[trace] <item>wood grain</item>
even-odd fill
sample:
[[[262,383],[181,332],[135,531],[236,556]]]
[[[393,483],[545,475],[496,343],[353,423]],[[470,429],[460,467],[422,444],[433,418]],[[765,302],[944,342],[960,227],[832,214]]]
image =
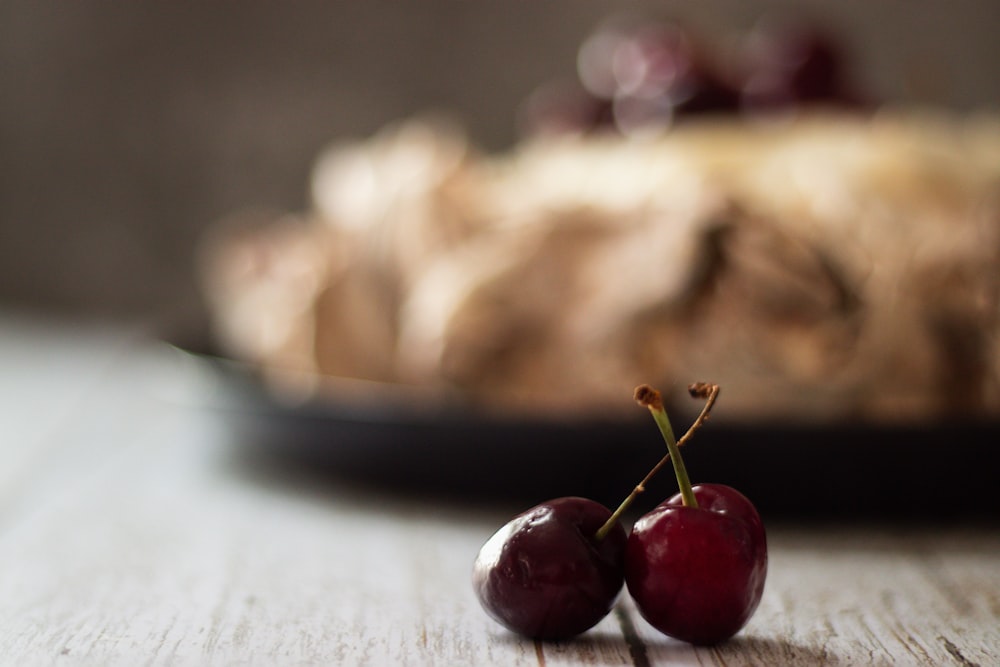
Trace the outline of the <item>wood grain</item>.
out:
[[[770,526],[771,568],[762,606],[741,635],[718,647],[697,649],[661,636],[642,619],[625,594],[614,613],[576,641],[544,645],[511,636],[481,613],[469,584],[469,570],[478,547],[506,517],[505,512],[380,493],[247,464],[225,427],[210,413],[163,397],[163,383],[184,384],[171,360],[158,354],[114,353],[120,338],[88,351],[94,365],[80,364],[71,379],[39,362],[0,377],[0,394],[7,397],[0,433],[5,466],[0,477],[0,663],[14,665],[864,665],[1000,665],[1000,533],[983,528],[817,527]],[[21,375],[36,371],[62,387],[51,420],[15,418],[20,411],[47,405],[45,377],[34,377],[36,390],[17,392]],[[23,354],[8,334],[0,334],[0,361]],[[77,346],[55,339],[44,344],[73,360]]]

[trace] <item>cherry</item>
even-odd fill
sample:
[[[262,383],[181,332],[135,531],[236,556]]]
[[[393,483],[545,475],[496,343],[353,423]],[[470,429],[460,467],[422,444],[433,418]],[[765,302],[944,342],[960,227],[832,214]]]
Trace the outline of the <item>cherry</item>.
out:
[[[679,493],[636,521],[629,539],[626,555],[626,578],[628,589],[643,617],[652,625],[667,635],[693,644],[711,645],[732,637],[745,625],[759,604],[764,586],[767,568],[766,538],[761,519],[748,499],[733,488],[724,485],[705,484],[692,487],[698,506],[685,506]]]
[[[713,484],[692,488],[678,450],[706,420],[719,392],[718,386],[700,383],[689,386],[692,396],[707,399],[701,413],[680,440],[675,440],[658,392],[645,384],[636,389],[636,400],[649,408],[667,443],[668,451],[614,512],[590,499],[569,497],[547,501],[516,516],[493,535],[482,547],[473,566],[473,588],[485,612],[514,633],[541,640],[567,639],[590,629],[610,612],[625,582],[643,616],[660,631],[693,643],[706,644],[721,641],[733,635],[747,622],[760,600],[766,574],[767,556],[763,525],[751,503],[733,489]],[[618,520],[658,471],[672,460],[681,492],[640,519],[629,538]]]
[[[741,107],[748,113],[766,113],[781,109],[820,103],[848,107],[857,106],[861,101],[859,96],[849,88],[843,57],[834,40],[814,26],[765,22],[755,28],[748,37],[745,57],[747,72],[741,95]]]
[[[714,484],[691,486],[677,445],[673,440],[659,393],[648,387],[637,389],[637,399],[649,408],[665,437],[681,491],[636,521],[629,538],[626,554],[626,585],[642,616],[664,634],[693,644],[710,645],[729,639],[744,626],[758,606],[763,592],[767,569],[766,535],[760,516],[750,501],[732,487]],[[702,386],[692,392],[711,391],[716,396],[719,388]]]
[[[473,569],[473,586],[481,605],[488,614],[511,631],[534,639],[555,640],[570,638],[591,628],[609,613],[623,587],[626,534],[618,520],[610,524],[611,511],[595,501],[577,497],[564,497],[542,503],[513,518],[490,538],[480,550]]]
[[[594,32],[582,45],[578,53],[578,75],[583,85],[595,98],[607,100],[612,104],[611,113],[614,124],[623,134],[667,128],[681,117],[711,113],[734,113],[740,109],[740,91],[706,55],[705,49],[682,26],[660,21],[645,21],[631,25],[607,25]]]

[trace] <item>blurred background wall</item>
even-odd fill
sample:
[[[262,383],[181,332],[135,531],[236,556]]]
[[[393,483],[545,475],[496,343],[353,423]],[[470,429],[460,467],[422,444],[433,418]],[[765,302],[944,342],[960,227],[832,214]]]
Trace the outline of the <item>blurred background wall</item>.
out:
[[[301,211],[307,204],[309,170],[318,151],[332,139],[367,136],[389,121],[428,109],[445,109],[459,115],[479,145],[500,150],[515,140],[515,108],[539,83],[574,76],[577,46],[604,16],[636,7],[635,3],[583,0],[559,0],[540,3],[434,1],[414,2],[145,2],[6,0],[0,3],[0,306],[131,321],[163,316],[197,321],[201,313],[193,269],[197,240],[209,223],[236,210],[254,207]],[[713,1],[644,3],[643,9],[684,22],[713,39],[725,40],[773,11],[811,17],[829,28],[848,52],[857,82],[880,99],[967,109],[996,108],[1000,99],[1000,3],[989,0],[958,2],[757,2]]]

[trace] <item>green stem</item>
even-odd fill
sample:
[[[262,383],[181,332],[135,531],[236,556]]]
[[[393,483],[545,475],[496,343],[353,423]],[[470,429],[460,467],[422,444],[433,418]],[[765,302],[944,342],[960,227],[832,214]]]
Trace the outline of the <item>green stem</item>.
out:
[[[613,527],[619,520],[624,513],[634,501],[638,495],[645,491],[645,486],[652,478],[672,458],[670,453],[661,458],[645,477],[622,502],[609,518],[595,534],[595,538],[599,541],[604,539]]]
[[[679,450],[706,421],[719,393],[719,386],[703,383],[696,383],[688,387],[691,396],[697,398],[705,398],[706,402],[697,418],[680,439],[675,442],[672,428],[662,405],[662,400],[658,392],[646,384],[636,389],[636,400],[650,410],[667,443],[668,451],[647,474],[625,499],[595,534],[595,538],[599,541],[604,539],[638,495],[644,492],[647,484],[669,461],[673,460],[684,503],[688,506],[697,507],[689,479],[680,456]],[[690,495],[690,503],[684,496],[685,485]]]
[[[693,492],[692,486],[665,410],[661,407],[650,406],[650,411],[666,443],[682,498],[683,505],[688,507],[697,508],[698,504]]]

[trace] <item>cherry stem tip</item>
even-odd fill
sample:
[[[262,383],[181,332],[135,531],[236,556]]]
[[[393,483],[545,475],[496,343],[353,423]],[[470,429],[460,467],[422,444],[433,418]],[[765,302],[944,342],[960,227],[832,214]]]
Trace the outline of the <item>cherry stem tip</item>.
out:
[[[603,540],[639,494],[643,493],[647,485],[660,469],[675,458],[675,473],[679,464],[681,472],[678,480],[682,488],[682,495],[686,489],[687,502],[697,507],[678,451],[708,419],[711,410],[718,396],[720,389],[718,385],[704,382],[697,382],[688,386],[688,392],[694,398],[704,399],[705,403],[699,415],[679,440],[673,442],[673,435],[663,407],[662,396],[659,391],[647,384],[639,385],[634,392],[634,399],[641,405],[649,409],[660,427],[668,446],[668,453],[659,460],[646,476],[632,491],[598,531],[594,537],[598,540]]]

